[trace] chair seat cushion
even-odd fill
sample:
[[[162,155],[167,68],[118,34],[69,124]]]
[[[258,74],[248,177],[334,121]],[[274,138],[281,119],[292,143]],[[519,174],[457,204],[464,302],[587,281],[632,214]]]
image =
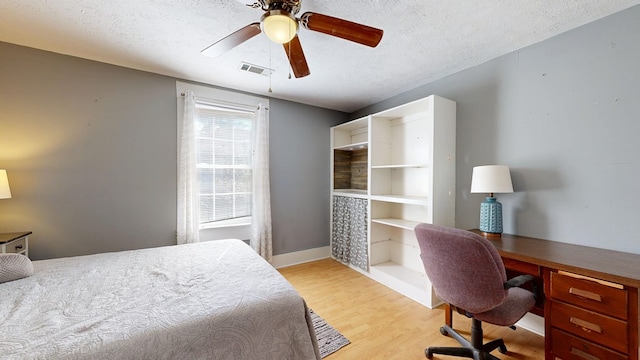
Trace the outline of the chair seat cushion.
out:
[[[502,326],[510,326],[514,324],[524,316],[535,304],[535,298],[533,293],[525,289],[517,288],[518,287],[509,289],[507,297],[503,303],[497,307],[485,312],[474,314],[472,316],[480,321]]]

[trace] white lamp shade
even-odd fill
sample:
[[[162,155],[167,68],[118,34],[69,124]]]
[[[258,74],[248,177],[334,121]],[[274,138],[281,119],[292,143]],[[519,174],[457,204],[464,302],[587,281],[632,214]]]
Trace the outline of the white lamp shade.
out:
[[[513,193],[513,188],[509,168],[505,165],[488,165],[486,166],[478,166],[473,168],[471,188],[471,193]]]
[[[269,14],[262,19],[262,29],[270,40],[279,44],[286,44],[294,38],[297,32],[297,21],[284,11],[272,10]]]
[[[0,169],[0,199],[6,199],[11,198],[11,194],[6,170],[2,169]]]

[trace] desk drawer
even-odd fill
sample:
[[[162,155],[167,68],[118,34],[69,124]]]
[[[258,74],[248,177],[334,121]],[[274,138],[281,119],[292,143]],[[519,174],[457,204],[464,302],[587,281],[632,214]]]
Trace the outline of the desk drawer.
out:
[[[604,285],[591,281],[560,274],[553,272],[551,275],[551,297],[554,299],[559,299],[586,309],[592,310],[621,319],[627,320],[628,297],[627,290]]]
[[[6,252],[9,253],[21,253],[25,251],[26,249],[26,240],[23,236],[22,238],[6,243]]]
[[[624,353],[628,352],[627,326],[626,322],[560,302],[556,301],[551,301],[551,326],[558,328],[592,341],[601,344]]]
[[[527,274],[532,275],[539,277],[541,274],[539,266],[534,264],[508,258],[502,258],[505,268],[509,270],[513,270],[523,274]]]
[[[628,359],[628,356],[618,353],[580,338],[571,335],[557,329],[552,329],[551,335],[552,339],[552,351],[554,356],[564,359],[606,360],[624,360]]]

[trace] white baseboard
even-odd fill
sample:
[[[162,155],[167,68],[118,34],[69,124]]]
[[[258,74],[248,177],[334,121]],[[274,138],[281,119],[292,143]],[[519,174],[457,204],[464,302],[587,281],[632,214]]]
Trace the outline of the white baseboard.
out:
[[[272,264],[275,268],[279,268],[298,264],[312,261],[326,258],[330,257],[330,249],[329,245],[324,247],[316,248],[295,252],[277,255],[274,255],[272,259]]]

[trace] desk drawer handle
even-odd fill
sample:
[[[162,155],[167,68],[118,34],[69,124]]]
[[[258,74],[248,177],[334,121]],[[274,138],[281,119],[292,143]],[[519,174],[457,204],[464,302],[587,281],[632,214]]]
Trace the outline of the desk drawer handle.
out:
[[[602,297],[598,294],[589,291],[583,290],[576,288],[572,287],[569,289],[569,293],[577,296],[589,299],[600,302],[602,302]]]
[[[602,332],[602,328],[598,325],[578,318],[572,317],[570,319],[570,323],[571,323],[580,327],[584,330],[587,331],[593,331],[601,334]]]
[[[23,249],[24,246],[21,244],[15,246],[15,250],[19,250]]]
[[[570,349],[571,354],[587,360],[600,360],[600,358],[593,355],[587,353],[581,350],[574,347],[571,347],[571,351]]]

